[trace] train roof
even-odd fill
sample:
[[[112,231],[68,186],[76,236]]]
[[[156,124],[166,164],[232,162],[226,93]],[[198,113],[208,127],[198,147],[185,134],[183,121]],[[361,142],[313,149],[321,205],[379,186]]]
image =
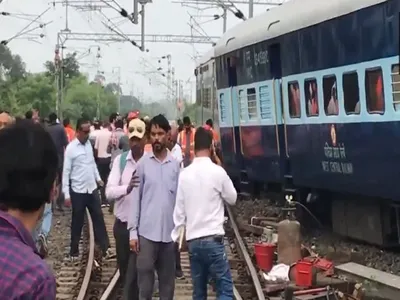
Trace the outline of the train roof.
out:
[[[197,66],[198,67],[207,63],[215,57],[215,50],[213,46],[211,49],[210,49],[203,55],[201,57],[197,62],[196,64]]]
[[[367,7],[384,2],[389,0],[291,0],[260,15],[242,22],[225,33],[217,43],[214,48],[216,57],[244,47],[294,31],[314,25],[361,9]]]

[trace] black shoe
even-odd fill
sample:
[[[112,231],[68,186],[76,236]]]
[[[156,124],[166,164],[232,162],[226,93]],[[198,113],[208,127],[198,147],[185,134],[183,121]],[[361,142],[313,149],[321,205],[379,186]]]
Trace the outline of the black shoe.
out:
[[[183,270],[176,270],[175,275],[176,279],[184,279],[185,277],[182,271]]]

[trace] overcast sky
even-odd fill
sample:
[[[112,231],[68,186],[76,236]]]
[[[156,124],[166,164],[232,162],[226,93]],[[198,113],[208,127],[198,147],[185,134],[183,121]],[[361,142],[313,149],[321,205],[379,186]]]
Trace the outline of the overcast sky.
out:
[[[160,76],[155,70],[160,67],[167,71],[167,62],[163,59],[160,65],[157,58],[169,54],[172,58],[172,64],[175,68],[175,77],[184,81],[187,95],[192,90],[192,101],[195,97],[193,72],[195,65],[192,55],[205,53],[212,45],[198,44],[146,43],[147,53],[143,53],[138,49],[127,43],[108,43],[92,41],[75,41],[69,40],[66,44],[65,53],[77,51],[82,65],[81,71],[87,73],[92,80],[98,69],[96,56],[98,47],[100,47],[99,71],[104,72],[107,82],[117,82],[120,68],[120,81],[125,94],[132,93],[147,102],[165,99],[166,88],[162,83],[166,84],[166,79]],[[53,2],[49,0],[0,0],[0,11],[12,13],[12,16],[0,16],[1,29],[0,34],[0,40],[9,39],[28,25],[33,18],[51,7],[49,11],[40,18],[41,23],[53,22],[43,29],[39,28],[31,32],[34,36],[23,35],[18,39],[13,40],[8,44],[14,54],[19,54],[27,65],[27,70],[31,72],[39,72],[44,70],[43,65],[45,61],[54,59],[54,51],[57,40],[57,34],[60,30],[65,28],[65,9],[59,0],[53,8]],[[193,8],[184,7],[169,0],[154,0],[152,4],[146,4],[146,34],[170,34],[191,35],[191,29],[188,23],[190,19],[189,13],[194,16],[208,36],[220,36],[222,32],[222,20],[212,21],[211,15],[223,13],[221,9],[216,8],[201,10]],[[106,17],[112,20],[114,24],[119,24],[123,20],[114,9],[103,9],[102,13],[96,12],[83,12],[70,7],[68,21],[70,31],[78,33],[111,33],[100,21],[106,21]],[[117,27],[124,33],[140,33],[140,26],[134,25],[127,20]],[[115,0],[118,4],[130,13],[132,12],[132,0]],[[229,13],[228,18],[228,29],[241,21]],[[262,13],[268,6],[256,5],[254,11],[256,15]],[[101,0],[79,0],[80,3],[94,4],[101,5]],[[248,6],[239,6],[244,14],[248,16]],[[141,61],[143,57],[152,67],[145,67]],[[40,23],[31,24],[29,29],[38,27]],[[28,40],[31,36],[41,43]],[[263,2],[272,1],[276,2],[281,0],[258,0]],[[44,38],[38,39],[39,34],[44,34]],[[144,76],[137,73],[152,73]],[[200,8],[207,8],[203,4]],[[71,3],[78,0],[70,0]]]

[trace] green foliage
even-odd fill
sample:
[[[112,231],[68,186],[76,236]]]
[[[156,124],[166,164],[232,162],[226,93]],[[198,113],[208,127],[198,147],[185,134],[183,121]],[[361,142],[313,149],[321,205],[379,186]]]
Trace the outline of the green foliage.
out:
[[[10,51],[7,47],[0,45],[0,108],[10,111],[13,115],[22,116],[30,109],[38,109],[42,117],[48,116],[51,112],[55,112],[56,108],[57,91],[56,70],[53,62],[49,61],[45,63],[46,72],[30,74],[25,71],[25,66],[21,59],[18,55],[12,55]],[[100,115],[102,119],[107,119],[111,113],[117,111],[118,105],[118,100],[115,90],[119,85],[111,84],[110,88],[106,89],[95,83],[91,85],[87,78],[80,73],[79,68],[79,64],[76,58],[76,54],[68,54],[64,60],[64,67],[63,71],[64,75],[64,97],[62,105],[63,116],[75,120],[84,114],[92,118],[96,116],[98,104],[100,108]]]

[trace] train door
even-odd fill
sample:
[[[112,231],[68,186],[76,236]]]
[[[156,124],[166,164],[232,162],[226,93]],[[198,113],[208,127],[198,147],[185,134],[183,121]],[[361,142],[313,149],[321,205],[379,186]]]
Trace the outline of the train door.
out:
[[[239,100],[237,93],[237,82],[236,61],[236,57],[227,57],[228,69],[228,76],[230,91],[230,109],[232,114],[232,118],[234,151],[235,155],[234,154],[235,170],[240,175],[240,171],[243,169],[242,150],[240,136],[240,112],[237,105]]]
[[[280,171],[282,177],[290,174],[290,166],[288,158],[289,158],[287,146],[286,127],[284,116],[284,112],[282,88],[282,75],[281,48],[279,43],[269,45],[269,54],[270,72],[273,78],[273,89],[276,123],[277,130],[276,131],[278,144],[278,148]]]

